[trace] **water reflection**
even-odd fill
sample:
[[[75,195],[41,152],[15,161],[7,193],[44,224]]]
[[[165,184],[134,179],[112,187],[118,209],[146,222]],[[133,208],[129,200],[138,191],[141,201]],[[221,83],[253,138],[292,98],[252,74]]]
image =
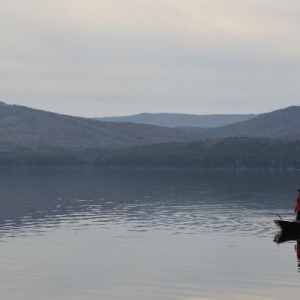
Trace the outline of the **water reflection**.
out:
[[[256,234],[263,235],[267,233],[273,225],[269,218],[271,206],[274,210],[274,214],[279,212],[284,215],[286,202],[273,202],[273,193],[278,198],[281,194],[286,196],[286,186],[281,185],[281,189],[274,190],[277,181],[283,180],[281,174],[245,171],[196,170],[106,170],[77,168],[61,169],[40,169],[2,169],[0,173],[1,206],[0,225],[1,234],[19,235],[25,229],[41,231],[56,227],[63,223],[75,226],[108,226],[112,223],[122,225],[133,231],[146,231],[154,229],[160,229],[171,230],[175,233],[194,233],[199,230],[209,232],[214,231],[222,233]]]
[[[298,272],[300,272],[300,238],[299,240],[298,238],[297,243],[295,246],[295,251],[297,255],[298,268]]]
[[[288,242],[296,241],[296,246],[295,244],[294,248],[296,255],[298,267],[298,271],[300,274],[300,232],[294,231],[282,230],[276,234],[273,241],[278,244],[280,244]]]
[[[295,241],[300,239],[300,234],[299,232],[291,231],[287,231],[281,230],[275,235],[274,240],[277,244],[279,244],[291,241]]]
[[[1,210],[0,215],[1,266],[0,287],[2,299],[46,299],[105,299],[109,300],[124,299],[206,299],[268,299],[295,298],[298,294],[299,278],[284,268],[287,262],[277,258],[282,256],[269,240],[275,234],[273,220],[277,213],[284,217],[289,214],[294,201],[294,190],[298,183],[296,172],[201,170],[110,170],[76,168],[62,169],[0,169]]]

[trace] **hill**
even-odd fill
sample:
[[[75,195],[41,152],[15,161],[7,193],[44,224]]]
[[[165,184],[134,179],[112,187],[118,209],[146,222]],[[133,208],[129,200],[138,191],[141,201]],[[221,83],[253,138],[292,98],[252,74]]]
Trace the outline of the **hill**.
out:
[[[0,166],[54,166],[77,165],[108,167],[137,167],[147,168],[156,167],[179,168],[248,168],[271,169],[300,169],[300,140],[281,140],[250,138],[221,138],[223,139],[205,140],[196,142],[180,143],[173,143],[149,145],[127,148],[111,148],[69,149],[65,148],[47,149],[15,149],[14,151],[4,152],[0,150]]]
[[[127,166],[152,167],[190,167],[213,168],[255,168],[278,169],[300,169],[300,140],[284,140],[251,138],[220,138],[222,139],[206,140],[196,142],[164,144],[135,147],[127,149],[122,152],[118,150],[101,157],[100,161],[103,165],[116,166],[114,167]]]
[[[192,127],[211,128],[224,126],[230,124],[247,120],[251,119],[257,116],[253,114],[230,114],[228,115],[224,114],[202,115],[185,114],[163,113],[152,114],[148,113],[137,114],[137,115],[117,117],[112,117],[96,118],[101,121],[114,122],[130,122],[140,124],[144,124],[160,126],[165,127]]]
[[[102,122],[97,120],[58,114],[16,105],[7,105],[1,101],[0,106],[0,149],[11,149],[15,147],[24,148],[72,148],[83,149],[92,148],[131,147],[135,146],[176,142],[187,142],[204,139],[228,137],[252,137],[276,139],[291,138],[300,139],[300,106],[294,106],[260,115],[249,120],[229,125],[216,128],[181,127],[177,128],[170,128],[151,125],[129,123],[109,122]]]
[[[192,133],[199,138],[203,139],[208,138],[233,137],[251,137],[277,139],[300,139],[300,106],[292,106],[290,107],[263,114],[249,120],[217,128],[212,128],[199,131],[198,128],[182,128],[185,132],[192,134]]]
[[[8,105],[0,102],[0,165],[54,165],[77,164],[119,167],[189,167],[260,168],[300,168],[300,124],[298,116],[300,112],[300,107],[295,106],[265,114],[260,115],[250,120],[217,128],[204,129],[198,128],[168,128],[142,124],[103,122],[97,120],[75,117],[47,112],[16,105]]]
[[[179,141],[183,142],[192,140],[190,135],[177,129],[167,128],[149,125],[125,123],[100,122],[95,120],[58,114],[16,105],[7,105],[1,101],[0,106],[0,149],[10,149],[18,147],[29,148],[47,148],[51,147],[68,148],[78,148],[117,147],[125,147],[148,144],[152,144]]]

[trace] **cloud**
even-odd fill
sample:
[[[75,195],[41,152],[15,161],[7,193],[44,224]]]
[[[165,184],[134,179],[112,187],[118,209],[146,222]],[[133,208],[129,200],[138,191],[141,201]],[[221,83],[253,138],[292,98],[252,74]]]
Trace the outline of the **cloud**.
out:
[[[103,103],[102,110],[109,114],[123,114],[115,104],[111,109],[109,101],[117,102],[130,113],[137,109],[156,111],[163,108],[167,111],[185,111],[211,112],[232,103],[231,109],[249,110],[249,100],[256,109],[265,111],[285,106],[287,98],[294,103],[299,96],[298,80],[300,40],[299,36],[300,28],[297,12],[300,6],[297,1],[245,0],[212,1],[196,0],[85,0],[55,0],[49,1],[27,0],[13,0],[0,3],[1,32],[0,37],[4,42],[0,49],[0,97],[24,101],[24,104],[52,101],[57,110],[66,112],[72,97],[84,102]]]

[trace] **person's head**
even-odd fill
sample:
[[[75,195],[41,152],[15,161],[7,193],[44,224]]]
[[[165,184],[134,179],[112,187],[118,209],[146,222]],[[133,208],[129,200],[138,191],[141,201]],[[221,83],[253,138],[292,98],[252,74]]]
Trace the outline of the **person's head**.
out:
[[[300,189],[297,190],[300,195]]]

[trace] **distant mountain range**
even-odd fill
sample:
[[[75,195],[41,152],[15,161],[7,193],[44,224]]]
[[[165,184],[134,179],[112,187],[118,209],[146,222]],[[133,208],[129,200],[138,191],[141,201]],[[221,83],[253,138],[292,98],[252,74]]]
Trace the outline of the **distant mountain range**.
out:
[[[300,139],[300,106],[292,106],[284,109],[277,110],[272,112],[259,115],[257,117],[244,121],[216,128],[211,128],[201,131],[200,136],[198,128],[185,128],[186,132],[193,133],[199,137],[204,138],[238,137],[254,137],[259,138],[282,139]]]
[[[101,118],[100,120],[119,122],[123,121],[141,124],[164,124],[164,126],[179,129],[186,134],[188,138],[197,139],[219,138],[228,137],[249,137],[285,139],[286,138],[300,138],[300,106],[292,106],[286,108],[258,115],[249,114],[243,115],[200,115],[168,114],[141,114],[132,116],[124,117]]]
[[[258,115],[252,114],[223,114],[201,115],[184,114],[166,113],[161,113],[153,114],[147,113],[137,114],[138,115],[115,117],[110,117],[96,118],[101,121],[114,122],[128,122],[140,124],[144,124],[160,126],[165,127],[191,127],[212,128],[219,127],[231,124],[238,122],[245,121],[256,117]]]
[[[153,144],[178,141],[183,142],[191,140],[190,134],[176,129],[148,125],[128,123],[122,123],[102,122],[92,119],[68,116],[44,111],[17,105],[6,105],[3,101],[0,105],[0,148],[4,148],[11,149],[12,147],[35,148],[47,148],[51,147],[68,148],[76,148],[80,149],[106,147],[127,147],[140,145]]]
[[[285,139],[287,138],[300,139],[300,106],[294,106],[259,115],[250,119],[232,124],[216,128],[183,127],[171,128],[142,124],[138,124],[127,122],[122,123],[116,122],[105,122],[92,119],[68,116],[44,111],[16,105],[6,105],[3,101],[0,105],[0,149],[15,147],[36,148],[46,148],[53,147],[87,149],[87,148],[128,147],[176,142],[180,143],[214,138],[233,137],[251,137]]]

